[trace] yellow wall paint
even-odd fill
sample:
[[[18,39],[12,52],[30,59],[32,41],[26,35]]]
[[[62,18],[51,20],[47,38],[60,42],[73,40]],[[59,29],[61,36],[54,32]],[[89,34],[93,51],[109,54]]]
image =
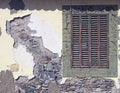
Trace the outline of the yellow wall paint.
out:
[[[11,20],[15,17],[23,16],[27,14],[29,14],[29,12],[28,11],[22,12],[19,13],[19,12],[16,14],[10,15],[10,10],[8,9],[1,9],[0,12],[1,16],[0,14],[0,21],[1,19],[0,24],[2,34],[0,38],[0,70],[12,69],[10,68],[11,64],[12,64],[16,63],[14,59],[13,52],[13,44],[14,42],[10,35],[6,33],[6,20]],[[16,77],[21,74],[22,76],[22,71],[21,73],[20,71],[18,75],[16,74],[17,72],[15,72],[14,75]],[[29,72],[29,69],[28,70]]]

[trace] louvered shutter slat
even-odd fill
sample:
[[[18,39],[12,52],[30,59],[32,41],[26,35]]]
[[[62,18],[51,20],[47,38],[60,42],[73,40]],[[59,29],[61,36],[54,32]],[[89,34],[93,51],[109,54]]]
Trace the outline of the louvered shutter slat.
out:
[[[81,51],[80,50],[81,54],[81,65],[84,66],[89,66],[89,53],[88,55],[89,51],[89,43],[88,45],[89,37],[89,32],[87,31],[89,31],[88,27],[88,23],[89,17],[85,15],[84,15],[82,16],[81,17],[81,47],[80,45]]]
[[[91,44],[92,42],[91,47],[91,66],[97,66],[99,61],[98,60],[98,55],[99,57],[98,52],[98,44],[99,44],[98,40],[99,42],[98,37],[98,16],[92,15],[93,16],[89,16],[91,17],[90,21],[91,27],[90,26],[91,30]]]
[[[108,34],[109,36],[108,31],[108,15],[104,14],[92,14],[88,15],[84,14],[76,14],[72,15],[72,67],[108,67],[109,61],[108,57],[109,55],[109,47],[108,49],[109,44],[108,39],[109,41]]]
[[[100,65],[103,66],[108,66],[108,62],[109,64],[108,59],[108,16],[107,15],[104,15],[100,16],[100,27],[101,25],[100,32],[100,37],[101,35],[100,44],[101,44],[100,49]]]
[[[79,30],[79,15],[72,15],[72,67],[80,67],[79,53],[79,44],[80,46],[79,39],[79,35],[80,37]]]

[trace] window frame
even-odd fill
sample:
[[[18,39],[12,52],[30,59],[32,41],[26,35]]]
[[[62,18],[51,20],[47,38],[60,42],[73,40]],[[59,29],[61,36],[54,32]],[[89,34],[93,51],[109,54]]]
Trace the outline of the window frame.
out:
[[[100,77],[117,77],[118,72],[117,74],[118,69],[117,64],[118,66],[117,53],[117,42],[118,38],[117,23],[117,18],[118,17],[114,16],[114,12],[109,11],[108,10],[109,16],[109,60],[110,60],[109,64],[109,68],[73,68],[71,65],[72,60],[71,45],[72,44],[71,41],[71,10],[67,8],[68,9],[64,9],[63,7],[62,17],[63,15],[63,44],[62,55],[63,53],[62,58],[63,76],[64,77],[87,77],[85,76],[95,77],[99,76]],[[115,11],[115,12],[117,15],[117,11]],[[69,6],[68,4],[67,7]]]

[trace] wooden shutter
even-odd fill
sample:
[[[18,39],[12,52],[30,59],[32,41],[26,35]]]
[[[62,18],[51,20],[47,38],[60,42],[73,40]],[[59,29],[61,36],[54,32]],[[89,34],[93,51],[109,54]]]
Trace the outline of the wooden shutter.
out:
[[[79,51],[80,44],[79,42],[80,36],[80,30],[79,32],[80,28],[80,24],[79,15],[75,14],[77,15],[72,15],[72,67],[80,67],[80,55],[79,57],[80,51],[79,53],[80,49]]]
[[[109,18],[107,14],[72,14],[71,18],[72,20],[72,52],[72,67],[108,67],[109,59],[108,60],[109,52],[109,40],[108,36],[109,34],[108,18]]]

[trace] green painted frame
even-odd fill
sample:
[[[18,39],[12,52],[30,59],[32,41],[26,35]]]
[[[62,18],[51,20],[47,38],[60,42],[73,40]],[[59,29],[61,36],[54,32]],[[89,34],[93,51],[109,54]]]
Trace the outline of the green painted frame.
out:
[[[118,38],[117,21],[117,16],[113,15],[115,14],[111,12],[109,12],[109,68],[72,68],[71,65],[72,58],[71,49],[71,21],[70,23],[71,19],[71,17],[70,19],[71,14],[70,10],[63,10],[62,14],[63,18],[62,21],[63,19],[63,41],[61,42],[63,42],[62,46],[63,44],[62,53],[62,67],[63,67],[62,71],[63,77],[117,77],[118,75],[118,68],[117,64],[118,66],[117,51],[117,42]]]

